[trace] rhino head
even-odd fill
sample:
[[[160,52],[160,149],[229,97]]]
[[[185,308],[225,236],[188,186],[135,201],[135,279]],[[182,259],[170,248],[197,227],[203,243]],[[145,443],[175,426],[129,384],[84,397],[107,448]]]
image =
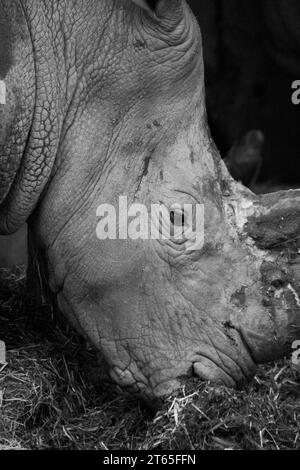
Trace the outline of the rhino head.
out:
[[[210,136],[206,116],[201,34],[195,18],[184,0],[104,0],[83,2],[28,1],[22,10],[18,1],[1,2],[0,12],[7,25],[10,55],[2,57],[1,79],[6,83],[6,105],[0,107],[1,130],[1,233],[12,233],[27,219],[51,290],[60,308],[78,330],[105,355],[114,380],[148,397],[162,396],[177,388],[184,378],[192,376],[232,386],[245,382],[254,374],[257,364],[280,357],[289,352],[294,340],[299,338],[300,313],[298,251],[295,242],[300,230],[299,191],[284,192],[258,197],[231,178]],[[193,222],[181,209],[185,205],[201,207],[203,238],[197,249],[190,249],[185,240],[174,237],[154,239],[143,237],[99,237],[99,207],[117,207],[124,196],[129,206],[136,203],[150,211],[156,203],[165,207],[158,224],[190,226]]]

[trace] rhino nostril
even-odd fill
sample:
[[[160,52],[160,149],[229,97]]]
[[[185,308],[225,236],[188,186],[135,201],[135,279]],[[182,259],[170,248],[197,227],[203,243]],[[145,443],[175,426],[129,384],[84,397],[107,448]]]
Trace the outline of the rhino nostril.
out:
[[[285,280],[280,278],[277,278],[271,281],[271,286],[275,288],[275,289],[279,289],[283,288],[286,284],[286,281]]]
[[[274,263],[264,262],[261,268],[262,280],[263,284],[271,290],[273,289],[278,290],[283,288],[287,286],[288,282],[288,272],[284,269],[280,269],[280,267]]]

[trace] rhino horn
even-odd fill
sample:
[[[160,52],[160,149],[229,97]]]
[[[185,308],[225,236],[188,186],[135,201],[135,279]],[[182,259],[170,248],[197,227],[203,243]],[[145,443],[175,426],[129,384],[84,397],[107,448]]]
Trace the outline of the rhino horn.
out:
[[[234,183],[234,195],[230,205],[237,229],[239,240],[248,245],[253,257],[253,262],[257,267],[260,280],[260,292],[257,292],[257,298],[260,298],[263,306],[269,313],[269,319],[262,318],[260,309],[253,309],[246,318],[241,315],[239,319],[240,330],[253,354],[255,361],[259,363],[270,361],[291,353],[295,341],[300,340],[300,190],[290,190],[261,195],[255,195],[239,183]]]

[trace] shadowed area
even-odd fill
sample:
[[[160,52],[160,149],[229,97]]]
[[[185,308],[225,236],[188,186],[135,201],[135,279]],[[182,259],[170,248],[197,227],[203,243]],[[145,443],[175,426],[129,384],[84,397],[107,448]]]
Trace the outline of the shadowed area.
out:
[[[11,46],[9,42],[9,36],[10,38],[9,29],[9,22],[7,16],[3,14],[3,7],[0,3],[0,79],[4,79],[10,67],[11,63]]]
[[[252,129],[260,129],[266,137],[262,154],[263,162],[259,176],[259,182],[268,187],[270,180],[273,184],[290,186],[299,185],[300,181],[299,139],[300,109],[292,103],[292,82],[299,79],[299,43],[299,20],[300,10],[298,0],[253,0],[188,0],[200,24],[203,38],[208,113],[214,139],[224,157],[235,142]]]
[[[27,227],[23,226],[16,234],[8,236],[0,236],[0,267],[7,268],[11,268],[18,265],[27,265]]]

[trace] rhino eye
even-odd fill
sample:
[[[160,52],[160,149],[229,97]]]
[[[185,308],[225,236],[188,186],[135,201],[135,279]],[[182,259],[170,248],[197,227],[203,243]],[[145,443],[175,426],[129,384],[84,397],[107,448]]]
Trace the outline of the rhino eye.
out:
[[[184,227],[185,225],[185,218],[184,211],[182,210],[172,210],[174,211],[170,211],[170,220],[172,225],[176,226],[180,226]]]

